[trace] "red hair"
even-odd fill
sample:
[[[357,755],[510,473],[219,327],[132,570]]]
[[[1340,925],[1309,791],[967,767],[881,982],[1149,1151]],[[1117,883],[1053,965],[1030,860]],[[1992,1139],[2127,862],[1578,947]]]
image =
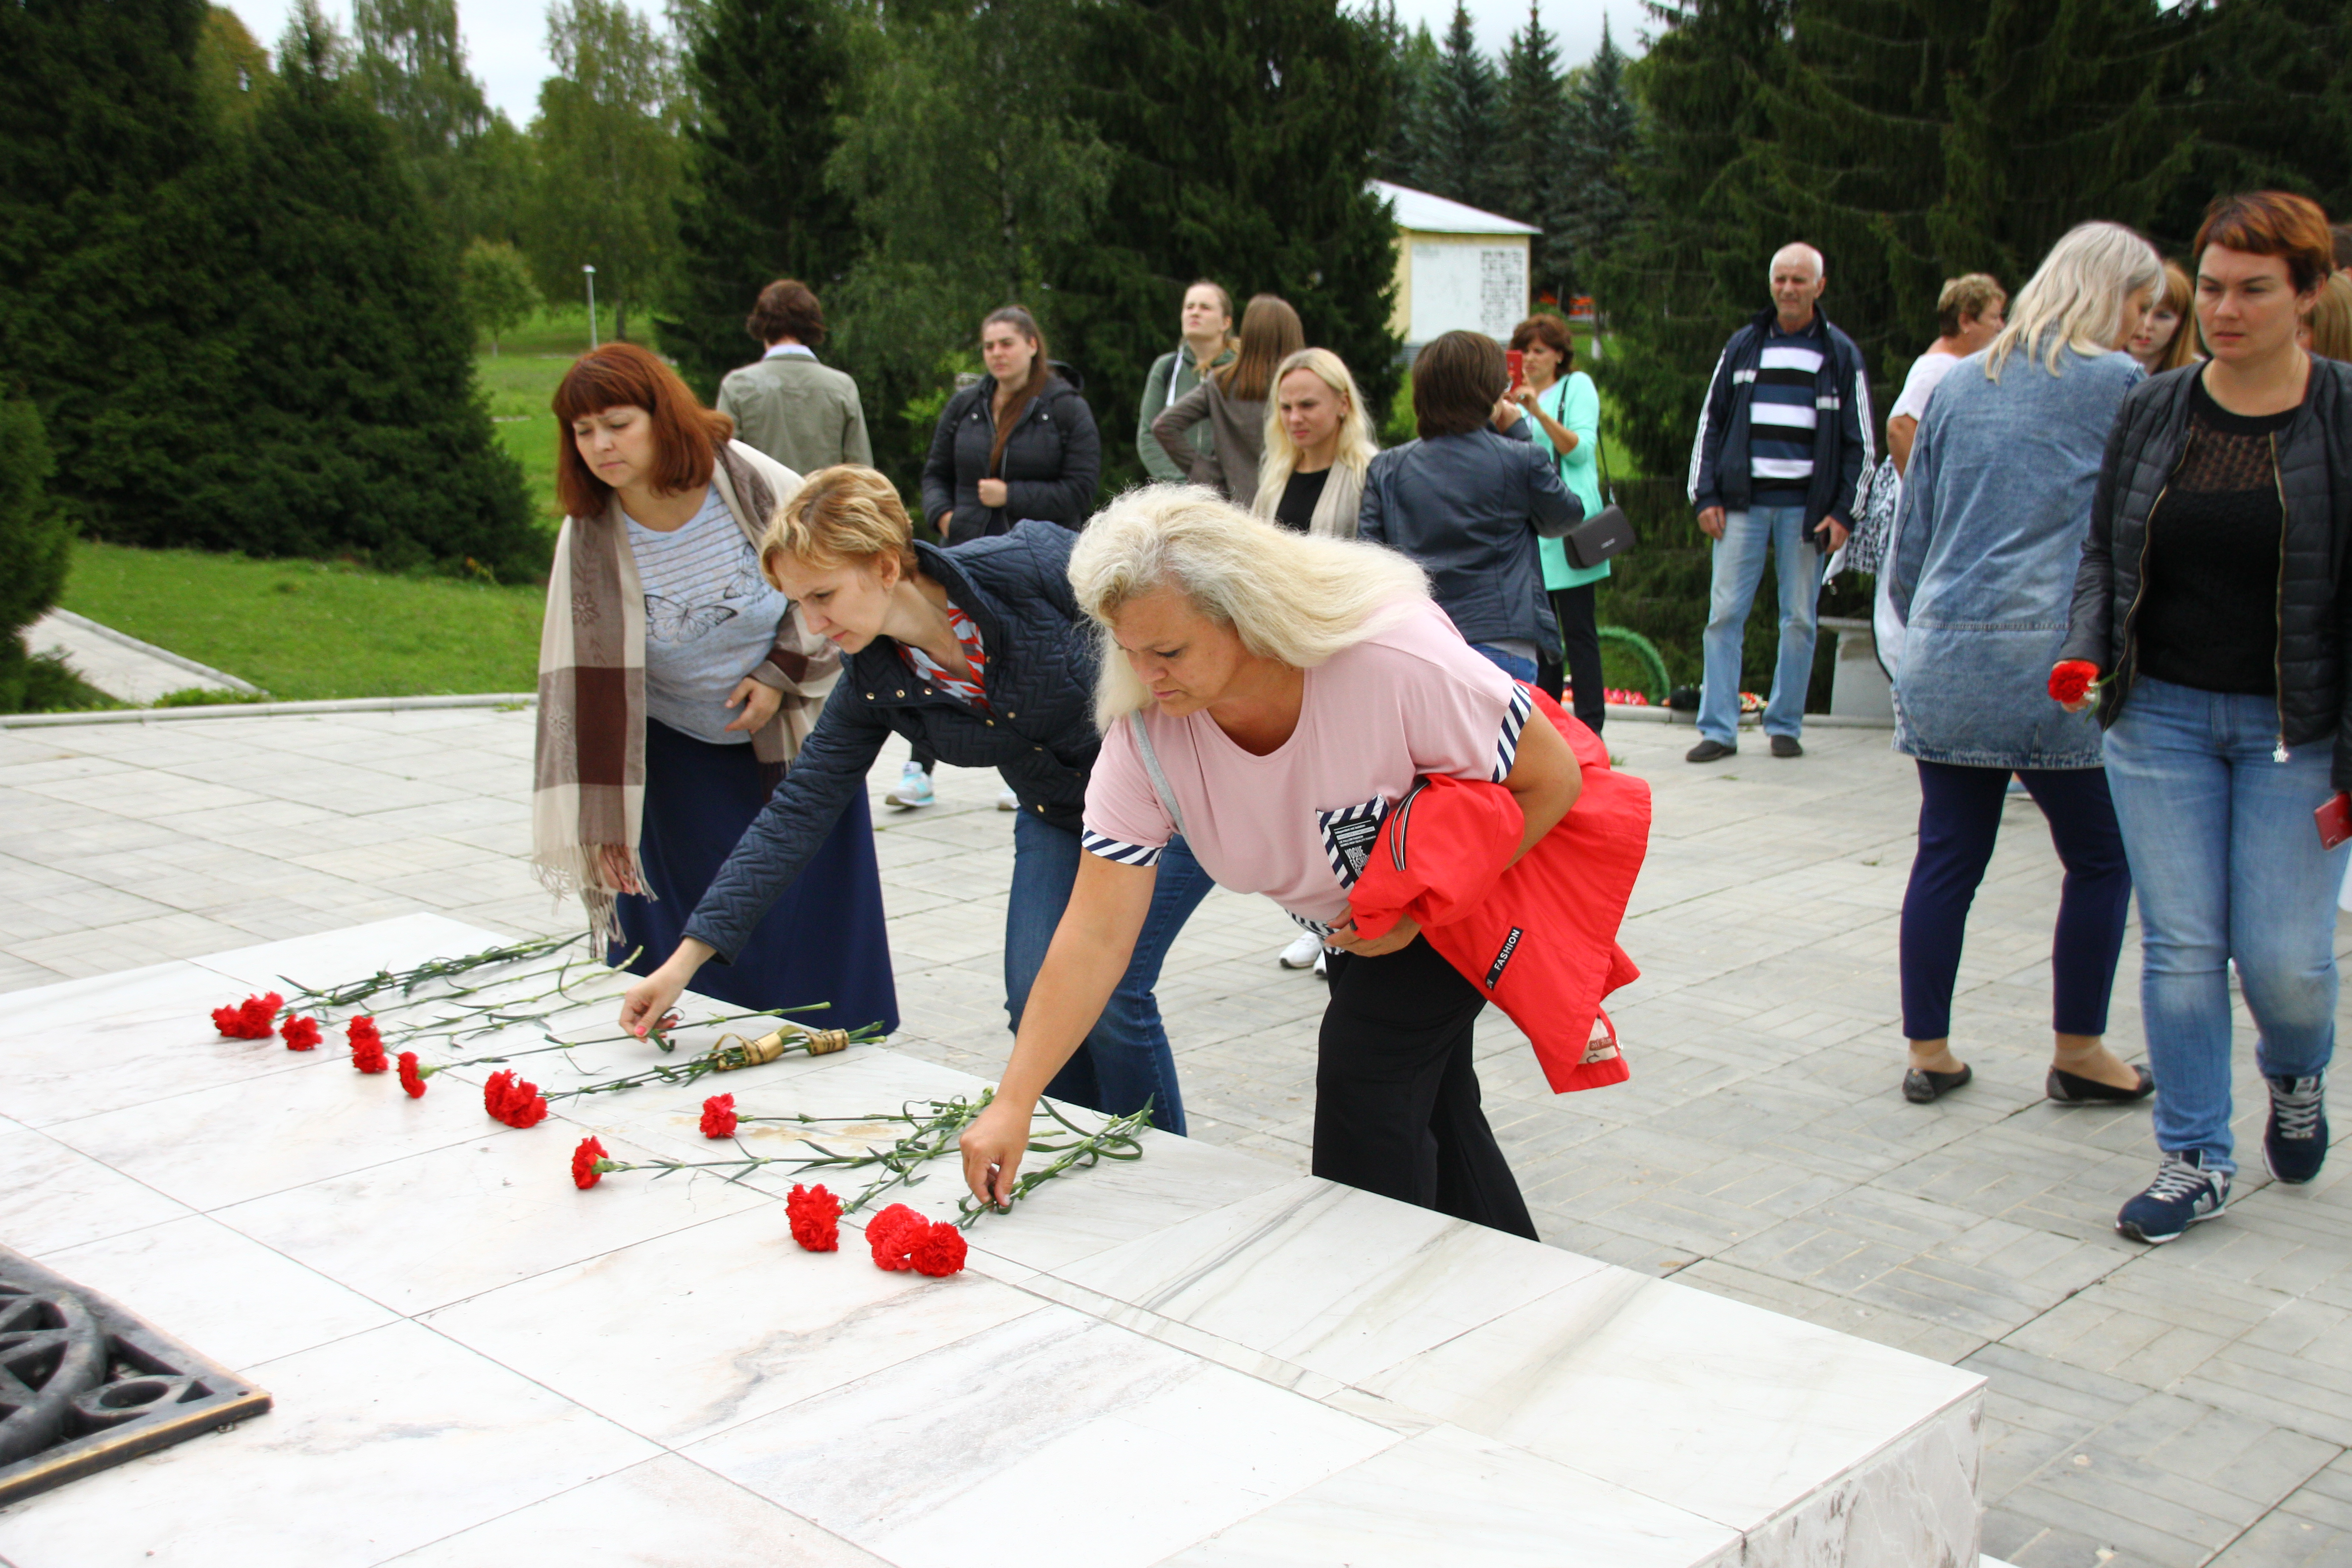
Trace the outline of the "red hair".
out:
[[[590,352],[573,363],[557,389],[551,405],[560,424],[555,482],[566,515],[590,518],[602,512],[613,490],[581,457],[572,428],[574,420],[625,405],[645,409],[650,417],[656,457],[652,482],[658,492],[677,493],[709,483],[719,446],[733,436],[734,423],[727,415],[705,408],[681,378],[656,356],[638,345],[619,341]]]
[[[2210,205],[2195,239],[2192,255],[2200,262],[2210,245],[2252,254],[2277,257],[2284,260],[2294,292],[2306,294],[2334,269],[2333,238],[2323,208],[2307,197],[2282,191],[2221,195]]]

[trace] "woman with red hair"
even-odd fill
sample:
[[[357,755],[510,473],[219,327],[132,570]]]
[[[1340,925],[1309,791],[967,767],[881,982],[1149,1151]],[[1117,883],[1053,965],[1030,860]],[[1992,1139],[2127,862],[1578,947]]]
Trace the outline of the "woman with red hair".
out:
[[[2097,705],[2107,780],[2139,904],[2143,947],[2142,1011],[2156,1090],[2154,1132],[2164,1161],[2151,1186],[2122,1206],[2117,1230],[2140,1242],[2167,1242],[2226,1205],[2235,1165],[2231,1131],[2231,963],[2258,1032],[2256,1059],[2270,1093],[2263,1155],[2274,1180],[2295,1185],[2315,1178],[2327,1152],[2323,1079],[2333,1051],[2337,979],[2334,945],[2345,856],[2335,823],[2352,786],[2352,677],[2341,568],[2352,533],[2352,366],[2313,357],[2296,341],[2333,264],[2326,216],[2307,197],[2270,191],[2218,199],[2195,239],[2195,311],[2210,360],[2153,376],[2125,396],[2109,439],[2050,695],[2074,711]]]
[[[703,407],[673,371],[644,348],[622,342],[583,355],[566,374],[552,401],[560,422],[557,486],[565,514],[551,572],[540,661],[532,860],[545,886],[583,898],[594,934],[641,974],[670,952],[717,870],[776,786],[840,673],[838,650],[803,629],[793,603],[763,578],[755,548],[775,510],[800,489],[800,476],[732,437],[732,420]],[[728,968],[707,973],[698,990],[752,1009],[830,1002],[833,1021],[897,1027],[898,1017],[868,811],[862,793],[845,810],[798,882],[765,915]]]

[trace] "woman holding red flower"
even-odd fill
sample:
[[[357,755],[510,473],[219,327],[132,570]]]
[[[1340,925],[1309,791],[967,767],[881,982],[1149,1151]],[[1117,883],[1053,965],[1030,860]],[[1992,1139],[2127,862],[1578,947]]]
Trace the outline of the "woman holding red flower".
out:
[[[2352,679],[2342,570],[2352,538],[2352,366],[2313,358],[2295,339],[2333,265],[2325,214],[2305,196],[2269,192],[2217,200],[2197,237],[2195,312],[2211,359],[2153,377],[2126,396],[2108,442],[2052,693],[2078,712],[2096,702],[2110,785],[2140,903],[2143,1018],[2156,1086],[2155,1136],[2164,1162],[2150,1186],[2122,1207],[2117,1230],[2141,1242],[2166,1242],[2227,1205],[2233,1169],[2231,964],[2259,1031],[2256,1056],[2271,1098],[2263,1151],[2271,1174],[2286,1184],[2311,1181],[2326,1155],[2324,1077],[2332,1056],[2337,984],[2334,942],[2345,858],[2326,826],[2352,784]]]

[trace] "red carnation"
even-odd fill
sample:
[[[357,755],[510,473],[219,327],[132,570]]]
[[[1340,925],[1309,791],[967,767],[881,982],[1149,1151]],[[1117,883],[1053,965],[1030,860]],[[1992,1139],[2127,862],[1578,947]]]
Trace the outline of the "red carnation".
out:
[[[510,1070],[502,1069],[491,1075],[484,1085],[484,1102],[486,1110],[493,1119],[502,1121],[507,1120],[507,1108],[515,1082],[516,1075]]]
[[[791,1189],[786,1205],[792,1236],[803,1248],[814,1252],[833,1252],[838,1249],[838,1220],[842,1212],[841,1201],[824,1186],[803,1187],[796,1184]]]
[[[2066,660],[2053,666],[2049,679],[2048,689],[2051,698],[2063,705],[2070,705],[2084,700],[2098,679],[2096,666],[2086,660]]]
[[[314,1016],[289,1016],[279,1031],[289,1051],[310,1051],[317,1047],[322,1037],[320,1025]]]
[[[699,1126],[701,1134],[708,1139],[719,1140],[731,1138],[735,1134],[739,1120],[735,1108],[734,1096],[730,1093],[708,1098],[704,1100]]]
[[[964,1268],[968,1248],[963,1235],[953,1224],[938,1221],[912,1238],[911,1263],[916,1271],[927,1277],[943,1278]]]
[[[928,1227],[929,1222],[904,1204],[894,1204],[882,1211],[867,1223],[866,1235],[876,1266],[888,1271],[905,1270],[911,1266],[910,1253],[916,1241]]]
[[[425,1080],[426,1073],[420,1069],[416,1052],[402,1052],[397,1058],[397,1069],[402,1087],[412,1097],[422,1097],[427,1089]]]
[[[577,1187],[584,1191],[597,1184],[607,1169],[613,1168],[614,1163],[610,1161],[599,1140],[592,1136],[583,1140],[572,1155],[572,1175]]]
[[[512,1127],[528,1128],[545,1119],[548,1111],[547,1103],[535,1084],[520,1079],[512,1070],[502,1070],[492,1075],[484,1086],[485,1110],[495,1119]]]
[[[272,992],[259,996],[250,995],[237,1006],[214,1009],[211,1016],[219,1033],[228,1037],[250,1039],[267,1038],[272,1034],[276,1016],[283,1005],[282,994]]]
[[[364,1074],[380,1074],[388,1070],[390,1064],[381,1039],[372,1035],[353,1037],[351,1046],[352,1062],[355,1069]]]

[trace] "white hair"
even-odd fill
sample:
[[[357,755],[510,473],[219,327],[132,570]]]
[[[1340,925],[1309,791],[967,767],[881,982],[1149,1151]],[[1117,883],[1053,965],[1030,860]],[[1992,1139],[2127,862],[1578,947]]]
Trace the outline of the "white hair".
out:
[[[1768,266],[1768,275],[1778,270],[1781,259],[1793,255],[1801,257],[1810,263],[1815,279],[1825,276],[1825,258],[1816,247],[1805,242],[1798,241],[1786,245],[1774,253]]]
[[[1298,370],[1310,371],[1332,392],[1345,398],[1349,410],[1339,428],[1334,465],[1363,473],[1379,450],[1364,400],[1347,365],[1337,354],[1326,349],[1309,347],[1288,355],[1276,369],[1268,397],[1262,458],[1254,514],[1270,519],[1300,455],[1280,414],[1280,385],[1286,374]]]
[[[1249,652],[1302,668],[1312,667],[1398,623],[1428,596],[1427,575],[1411,558],[1374,543],[1292,533],[1237,509],[1205,488],[1161,484],[1128,491],[1090,520],[1075,546],[1067,574],[1080,607],[1099,626],[1102,653],[1095,717],[1104,733],[1150,700],[1109,632],[1111,620],[1127,603],[1168,587],[1181,594],[1200,614],[1235,631]]]
[[[2060,359],[2068,347],[2093,354],[2112,352],[2121,332],[2125,305],[2135,291],[2160,289],[2164,280],[2160,256],[2146,239],[2126,226],[2105,220],[2081,223],[2060,238],[2011,302],[2005,328],[1984,351],[1984,374],[1996,383],[2012,353],[2044,356],[2050,374],[2060,374]]]

